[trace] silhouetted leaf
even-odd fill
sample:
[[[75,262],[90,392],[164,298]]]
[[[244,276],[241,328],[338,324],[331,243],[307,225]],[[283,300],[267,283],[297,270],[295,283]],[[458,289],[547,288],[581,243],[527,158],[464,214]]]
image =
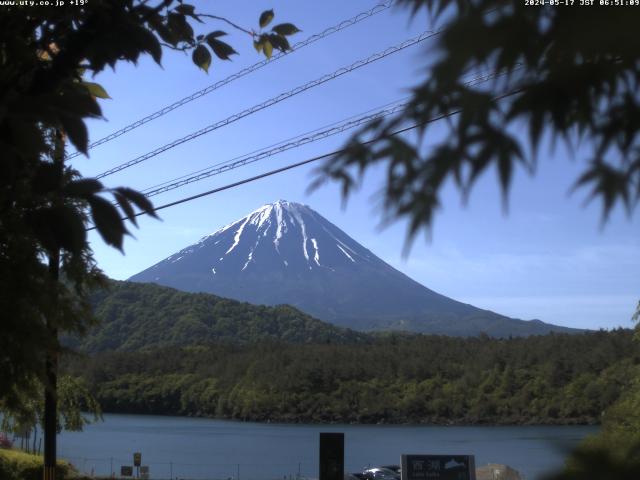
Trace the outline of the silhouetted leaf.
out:
[[[129,220],[137,227],[137,222],[135,212],[126,196],[125,196],[117,190],[113,192],[113,193],[119,205],[122,209]]]
[[[53,209],[53,220],[54,218],[53,230],[60,248],[62,248],[73,254],[78,255],[86,245],[86,229],[83,221],[78,211],[68,205],[64,205]]]
[[[73,197],[85,197],[89,195],[94,195],[103,189],[103,186],[101,182],[92,178],[82,178],[84,179],[75,180],[66,184],[62,191],[66,196]]]
[[[186,20],[184,15],[180,14],[173,13],[169,13],[167,17],[168,19],[168,26],[175,35],[179,39],[183,41],[190,41],[193,37],[194,34],[193,29]]]
[[[237,53],[230,45],[215,38],[207,37],[206,39],[208,44],[214,52],[218,58],[225,60],[229,60],[230,55],[237,54]]]
[[[283,36],[287,36],[292,35],[301,31],[294,24],[290,23],[283,23],[273,27],[272,30],[276,33]]]
[[[98,232],[106,243],[122,251],[123,236],[128,232],[115,206],[100,196],[94,195],[87,198],[91,208],[91,216]]]
[[[193,5],[187,4],[179,4],[175,9],[175,11],[184,15],[190,15],[192,16],[195,12],[195,8]]]
[[[148,200],[146,196],[139,192],[130,188],[124,187],[119,187],[113,190],[123,195],[132,202],[139,208],[146,213],[154,218],[158,218],[157,214],[156,214],[152,203]]]
[[[261,28],[265,27],[273,20],[274,16],[274,12],[272,9],[270,10],[263,11],[259,18],[259,24]]]
[[[207,48],[202,45],[198,45],[194,50],[192,54],[192,59],[195,64],[207,73],[211,63],[211,55]]]
[[[214,39],[223,36],[227,35],[227,33],[223,31],[219,30],[215,31],[214,31],[206,35],[206,37],[207,39],[212,38]]]
[[[35,193],[39,194],[43,194],[51,192],[59,188],[62,180],[62,170],[58,165],[48,162],[39,162],[34,176],[32,182],[32,187]]]
[[[276,34],[270,34],[268,37],[271,44],[280,51],[285,52],[291,48],[287,39],[286,38]]]
[[[60,119],[64,133],[66,134],[76,149],[82,153],[87,154],[88,138],[88,134],[86,126],[81,117],[63,114],[64,115],[60,115]]]

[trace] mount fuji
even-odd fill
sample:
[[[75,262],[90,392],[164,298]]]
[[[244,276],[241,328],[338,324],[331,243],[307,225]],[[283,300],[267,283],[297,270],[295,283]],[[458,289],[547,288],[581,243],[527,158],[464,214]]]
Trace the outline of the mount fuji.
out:
[[[251,303],[268,305],[289,304],[319,319],[341,326],[361,330],[395,330],[448,335],[475,335],[484,332],[492,336],[518,336],[554,332],[573,332],[577,330],[547,324],[538,320],[526,321],[513,319],[454,300],[426,288],[386,263],[308,206],[280,200],[263,206],[244,217],[222,228],[128,279],[137,282],[151,282],[189,292],[205,292]]]

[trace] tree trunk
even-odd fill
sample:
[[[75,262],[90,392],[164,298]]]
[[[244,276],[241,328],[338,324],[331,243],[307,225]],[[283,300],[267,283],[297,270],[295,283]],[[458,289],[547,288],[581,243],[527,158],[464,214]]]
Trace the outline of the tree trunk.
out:
[[[58,339],[57,322],[54,316],[59,313],[55,307],[46,320],[48,330],[50,334],[51,342],[46,358],[45,377],[44,432],[44,467],[43,476],[44,480],[56,480],[56,462],[57,454],[56,450],[57,416],[57,376],[58,360],[57,343]],[[53,159],[54,163],[62,172],[64,168],[64,136],[61,130],[57,129],[55,133]],[[54,284],[58,282],[60,270],[60,251],[56,248],[54,252],[49,252],[49,273]],[[60,175],[61,183],[58,189],[62,189],[62,175]],[[58,301],[56,296],[54,303]]]

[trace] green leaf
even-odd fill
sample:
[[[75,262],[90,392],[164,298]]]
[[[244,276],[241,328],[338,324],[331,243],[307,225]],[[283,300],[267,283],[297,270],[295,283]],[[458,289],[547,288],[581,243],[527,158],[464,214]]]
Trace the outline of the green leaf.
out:
[[[263,48],[263,42],[261,41],[255,41],[254,40],[253,45],[255,49],[260,54]]]
[[[271,30],[278,34],[284,36],[292,35],[301,31],[294,24],[290,23],[285,23],[274,26]]]
[[[208,49],[203,45],[198,45],[194,50],[192,55],[192,59],[195,64],[207,73],[211,63],[211,55]]]
[[[273,46],[272,44],[269,40],[265,40],[264,42],[263,49],[265,56],[269,59],[271,58],[272,54]]]
[[[237,53],[231,46],[226,43],[216,39],[208,36],[206,40],[208,44],[214,52],[218,58],[225,60],[229,60],[230,55],[237,54]]]
[[[106,91],[102,86],[96,83],[83,81],[82,84],[88,91],[93,97],[105,99],[111,99],[111,98]]]
[[[274,17],[274,13],[273,9],[269,10],[263,11],[259,18],[259,24],[261,28],[265,27],[272,21]]]
[[[91,178],[85,178],[73,181],[69,183],[64,187],[63,191],[66,196],[73,197],[85,197],[89,195],[93,195],[97,193],[103,189],[103,184],[99,181],[95,179]]]
[[[96,195],[87,198],[91,208],[91,216],[98,232],[106,243],[122,251],[123,237],[128,232],[115,206],[105,199]]]

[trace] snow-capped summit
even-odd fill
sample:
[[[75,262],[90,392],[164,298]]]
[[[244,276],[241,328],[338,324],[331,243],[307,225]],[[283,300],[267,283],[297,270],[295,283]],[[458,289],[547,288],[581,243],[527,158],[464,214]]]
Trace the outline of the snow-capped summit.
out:
[[[453,300],[426,288],[384,262],[308,206],[282,200],[263,206],[234,222],[225,226],[131,278],[132,281],[157,283],[190,292],[205,292],[257,304],[289,304],[322,320],[357,329],[393,328],[424,332],[466,335],[484,332],[497,335],[544,333],[557,328],[540,322],[526,322],[512,319]]]
[[[204,237],[196,244],[168,258],[167,261],[175,262],[179,261],[194,248],[214,248],[224,252],[210,261],[212,271],[219,272],[232,270],[239,266],[241,271],[257,271],[276,268],[334,268],[346,262],[371,261],[376,258],[369,252],[306,205],[282,200],[264,205],[243,218],[224,227],[211,234]],[[260,262],[256,261],[259,255]]]

